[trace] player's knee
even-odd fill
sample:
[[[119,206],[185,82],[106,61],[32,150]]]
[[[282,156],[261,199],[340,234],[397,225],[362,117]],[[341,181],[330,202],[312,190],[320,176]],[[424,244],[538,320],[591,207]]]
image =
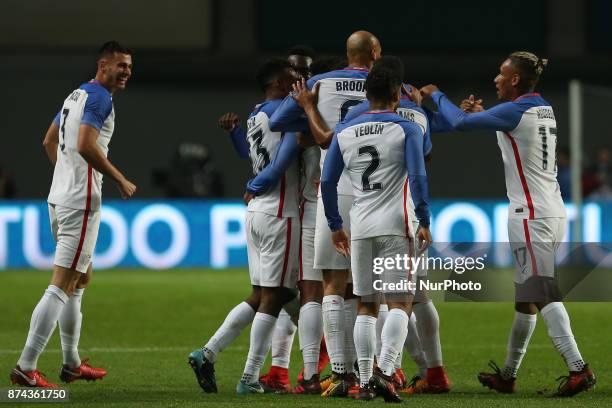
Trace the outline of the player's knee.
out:
[[[76,288],[78,289],[82,289],[87,288],[89,284],[91,279],[91,274],[89,271],[88,273],[82,274],[81,275],[76,283]]]
[[[515,305],[515,311],[525,314],[535,314],[537,313],[537,309],[535,304],[530,302],[516,302]]]

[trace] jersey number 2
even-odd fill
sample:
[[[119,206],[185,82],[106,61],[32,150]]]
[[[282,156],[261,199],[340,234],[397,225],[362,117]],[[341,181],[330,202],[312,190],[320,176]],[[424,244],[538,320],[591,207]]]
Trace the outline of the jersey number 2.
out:
[[[370,184],[370,177],[380,165],[380,161],[379,154],[375,147],[371,145],[367,145],[365,146],[361,146],[358,150],[358,155],[361,156],[367,154],[371,156],[371,160],[369,164],[362,175],[362,187],[363,191],[371,191],[382,190],[382,183],[376,182]]]
[[[60,133],[61,135],[62,141],[60,144],[60,148],[63,153],[65,149],[65,126],[67,117],[69,113],[69,109],[65,108],[62,112],[63,118],[62,125],[60,129]]]

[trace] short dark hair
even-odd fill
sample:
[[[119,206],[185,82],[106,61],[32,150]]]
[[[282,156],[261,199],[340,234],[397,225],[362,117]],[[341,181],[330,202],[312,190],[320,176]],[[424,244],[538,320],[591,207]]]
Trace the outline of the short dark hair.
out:
[[[373,63],[373,69],[376,69],[378,67],[384,67],[393,71],[395,75],[399,76],[400,80],[403,80],[405,75],[404,69],[404,65],[401,59],[395,56],[390,55],[386,55],[381,57]]]
[[[98,59],[117,53],[132,55],[132,51],[130,49],[123,46],[116,41],[108,41],[103,44],[99,49],[98,54]]]
[[[513,67],[517,70],[525,87],[530,91],[534,89],[540,77],[548,63],[548,59],[542,59],[533,53],[525,51],[517,51],[510,54],[508,58],[511,62]]]
[[[346,58],[338,56],[330,56],[316,59],[312,62],[310,66],[310,70],[313,76],[327,72],[336,70],[344,68],[348,65]]]
[[[281,58],[271,58],[262,65],[258,70],[256,75],[256,79],[259,86],[262,91],[265,92],[271,83],[281,75],[283,74],[286,69],[293,69],[292,65],[285,59]]]
[[[402,82],[401,78],[397,70],[390,69],[389,67],[380,65],[371,69],[365,82],[365,91],[366,89],[368,99],[385,102],[389,102],[393,100],[394,95],[398,90]]]
[[[289,55],[297,55],[309,57],[314,60],[316,55],[314,49],[311,47],[307,45],[294,45],[289,49],[288,54]]]

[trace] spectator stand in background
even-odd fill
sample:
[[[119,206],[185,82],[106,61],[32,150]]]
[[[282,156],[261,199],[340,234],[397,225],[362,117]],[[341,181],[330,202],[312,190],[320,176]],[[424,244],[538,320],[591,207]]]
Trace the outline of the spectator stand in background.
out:
[[[594,189],[588,193],[588,197],[591,199],[612,199],[612,166],[610,154],[610,149],[607,145],[599,148],[596,153],[594,162],[588,167],[586,172],[589,178],[593,181]]]
[[[163,189],[165,197],[170,198],[220,198],[224,196],[224,188],[222,176],[215,166],[209,148],[205,145],[193,143],[181,143],[175,152],[168,167],[153,170],[152,177],[154,186]]]
[[[0,199],[11,199],[15,198],[16,194],[16,188],[15,183],[10,173],[5,170],[1,163],[0,165]]]

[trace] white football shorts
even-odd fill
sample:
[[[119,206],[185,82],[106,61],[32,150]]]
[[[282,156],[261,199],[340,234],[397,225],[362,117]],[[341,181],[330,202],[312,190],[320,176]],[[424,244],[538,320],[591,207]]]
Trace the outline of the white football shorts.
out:
[[[555,278],[555,252],[564,236],[567,226],[567,218],[551,217],[551,218],[529,219],[508,219],[508,231],[510,244],[515,263],[515,283],[522,284],[529,278],[534,276]]]
[[[331,232],[326,219],[322,200],[319,196],[316,217],[315,242],[314,267],[322,270],[326,269],[333,270],[346,270],[350,269],[350,259],[345,257],[337,252],[331,239]],[[350,210],[353,203],[354,197],[347,195],[338,195],[338,209],[343,221],[343,227],[350,239]]]
[[[298,260],[300,225],[297,217],[279,218],[265,213],[248,211],[246,215],[246,225],[249,272],[252,285],[266,287],[280,287],[295,288],[298,275]]]
[[[54,264],[61,267],[78,271],[82,273],[86,273],[91,263],[98,235],[100,220],[100,211],[82,210],[78,210],[58,205],[49,204],[48,207],[52,232],[56,242],[56,249],[54,259]]]
[[[315,228],[316,222],[317,202],[305,201],[302,203],[301,214],[301,234],[300,243],[299,266],[299,281],[305,280],[318,281],[322,281],[322,270],[314,267],[314,256]]]
[[[358,296],[366,296],[378,293],[392,294],[396,293],[403,294],[414,294],[414,288],[416,284],[416,272],[411,270],[411,262],[398,264],[394,262],[384,262],[385,258],[395,260],[398,254],[403,260],[405,255],[410,255],[412,243],[406,237],[398,236],[380,236],[369,238],[351,240],[351,257],[353,288],[353,293]],[[397,284],[404,284],[403,288],[398,288]],[[412,287],[407,283],[412,281]]]

